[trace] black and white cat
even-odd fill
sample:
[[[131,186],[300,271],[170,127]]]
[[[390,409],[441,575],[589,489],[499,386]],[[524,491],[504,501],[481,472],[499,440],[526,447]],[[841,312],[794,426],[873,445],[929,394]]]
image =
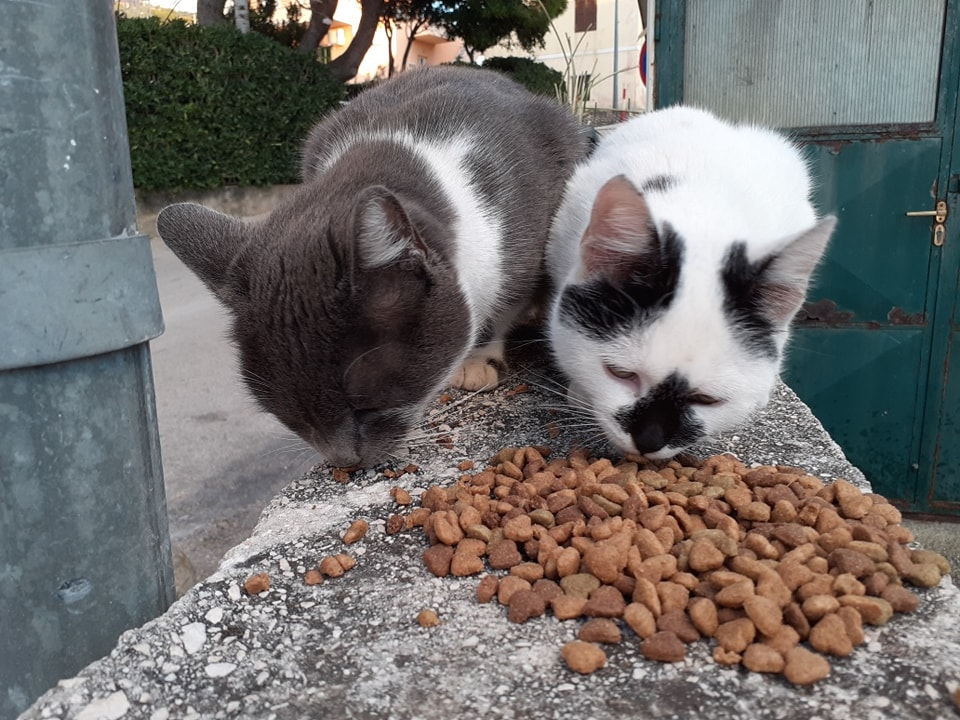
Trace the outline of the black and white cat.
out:
[[[160,236],[230,309],[243,377],[260,404],[337,466],[370,465],[384,459],[421,419],[424,407],[443,387],[492,388],[503,366],[504,337],[528,309],[542,277],[542,261],[549,225],[574,165],[586,155],[588,141],[570,114],[552,99],[537,97],[496,72],[452,67],[409,71],[366,92],[315,126],[305,144],[301,165],[303,184],[267,217],[249,222],[193,204],[170,205],[157,219]]]
[[[792,320],[804,299],[811,275],[827,245],[836,221],[832,215],[819,220],[810,199],[811,179],[799,150],[776,132],[764,128],[729,124],[700,109],[676,107],[645,114],[620,126],[602,139],[594,155],[572,176],[552,227],[546,261],[555,289],[548,330],[553,354],[568,379],[570,399],[593,417],[616,448],[663,460],[712,433],[733,429],[766,404],[777,376]]]

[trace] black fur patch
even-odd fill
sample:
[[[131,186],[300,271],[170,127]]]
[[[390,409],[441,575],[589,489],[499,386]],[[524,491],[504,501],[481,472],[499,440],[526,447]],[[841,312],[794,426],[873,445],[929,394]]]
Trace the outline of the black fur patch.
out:
[[[616,283],[608,277],[598,277],[580,285],[569,286],[563,292],[560,299],[559,317],[561,322],[596,340],[610,339],[646,322],[669,307],[679,280],[684,251],[683,241],[669,225],[665,225],[662,235],[650,228],[654,235],[653,250],[631,258],[623,258],[631,267],[624,283]]]
[[[640,453],[654,452],[666,446],[685,447],[695,442],[703,436],[704,428],[694,415],[687,399],[691,390],[688,382],[674,372],[632,406],[619,411],[615,417],[618,423],[633,439]]]
[[[721,276],[724,288],[724,312],[748,349],[755,353],[772,358],[777,357],[777,351],[773,336],[773,326],[762,304],[762,285],[764,273],[774,258],[770,256],[752,263],[747,259],[745,242],[738,242],[733,244],[726,254],[721,271]]]
[[[640,188],[641,193],[647,194],[650,193],[665,192],[676,185],[677,180],[674,176],[666,175],[656,175],[644,181]]]

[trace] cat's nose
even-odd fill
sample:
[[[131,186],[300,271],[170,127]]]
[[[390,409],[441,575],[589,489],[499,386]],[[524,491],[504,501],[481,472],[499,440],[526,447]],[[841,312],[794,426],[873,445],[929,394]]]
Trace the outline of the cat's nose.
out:
[[[652,423],[632,428],[630,433],[638,452],[642,454],[652,453],[659,450],[665,446],[667,442],[667,438],[663,428],[658,424]]]

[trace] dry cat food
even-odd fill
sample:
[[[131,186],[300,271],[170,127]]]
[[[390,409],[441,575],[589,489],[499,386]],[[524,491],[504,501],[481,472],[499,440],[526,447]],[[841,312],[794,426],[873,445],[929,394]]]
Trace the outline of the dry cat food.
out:
[[[441,621],[436,611],[426,608],[419,612],[416,619],[418,624],[422,627],[426,628],[435,627],[441,624]]]
[[[271,582],[268,573],[258,573],[248,577],[245,581],[243,586],[248,595],[256,595],[270,588]]]
[[[506,574],[483,574],[476,591],[479,602],[497,601],[506,607],[509,621],[521,623],[550,611],[560,620],[585,619],[577,640],[562,647],[562,657],[572,670],[587,674],[603,667],[607,656],[600,645],[622,642],[627,629],[640,639],[640,651],[647,658],[670,663],[684,659],[687,644],[711,637],[717,664],[742,666],[754,672],[781,673],[791,683],[806,686],[830,674],[829,657],[845,657],[864,641],[863,624],[884,625],[894,614],[914,611],[920,598],[906,586],[933,587],[951,568],[938,553],[907,548],[913,538],[896,507],[877,494],[865,494],[844,479],[828,484],[798,468],[781,466],[748,467],[731,456],[713,456],[702,462],[673,460],[663,464],[632,456],[617,463],[576,450],[569,457],[550,460],[546,446],[502,450],[481,471],[463,475],[453,487],[430,486],[422,495],[422,507],[401,518],[405,529],[421,526],[432,544],[423,554],[424,565],[437,577],[478,575],[488,569]]]
[[[353,522],[345,532],[342,539],[345,544],[352,544],[363,538],[366,534],[369,528],[369,525],[365,519],[358,519]]]

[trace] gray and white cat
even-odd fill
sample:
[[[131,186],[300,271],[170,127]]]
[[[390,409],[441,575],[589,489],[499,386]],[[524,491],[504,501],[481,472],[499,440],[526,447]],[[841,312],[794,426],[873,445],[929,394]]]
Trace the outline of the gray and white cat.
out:
[[[836,221],[832,215],[819,220],[810,200],[811,184],[808,169],[798,149],[777,133],[764,128],[729,124],[700,109],[676,107],[645,114],[620,126],[601,140],[595,154],[572,177],[551,230],[546,263],[555,287],[548,330],[553,355],[570,382],[570,399],[597,422],[611,442],[622,452],[642,453],[654,459],[668,458],[705,436],[735,428],[767,402],[778,373],[792,318],[803,302],[811,275],[827,245]]]
[[[304,183],[265,218],[247,222],[191,203],[168,206],[157,218],[162,240],[215,292],[232,313],[242,375],[260,404],[337,466],[371,465],[384,459],[419,421],[426,404],[446,386],[485,390],[496,385],[503,367],[504,337],[529,308],[542,276],[542,261],[549,225],[572,169],[586,154],[587,140],[570,114],[551,99],[538,97],[496,72],[448,67],[410,71],[365,92],[314,127],[304,146],[301,168]]]

